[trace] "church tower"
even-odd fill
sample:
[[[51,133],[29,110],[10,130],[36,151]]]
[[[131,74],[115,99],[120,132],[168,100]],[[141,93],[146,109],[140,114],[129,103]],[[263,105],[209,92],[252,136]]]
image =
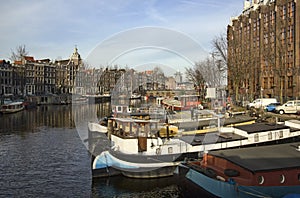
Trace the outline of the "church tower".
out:
[[[72,63],[76,66],[77,66],[81,65],[82,60],[80,54],[78,52],[77,46],[75,46],[74,52],[72,54],[70,58],[71,63]]]

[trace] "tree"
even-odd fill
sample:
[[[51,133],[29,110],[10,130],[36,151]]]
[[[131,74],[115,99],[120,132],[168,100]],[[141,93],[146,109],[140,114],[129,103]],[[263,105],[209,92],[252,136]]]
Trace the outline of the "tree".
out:
[[[213,60],[218,68],[218,70],[223,81],[226,82],[227,80],[227,67],[228,63],[227,56],[227,48],[228,50],[226,34],[224,33],[220,33],[219,35],[215,37],[212,41],[212,52]]]
[[[25,56],[27,56],[29,52],[26,50],[26,46],[25,45],[21,45],[17,47],[16,47],[15,51],[11,50],[11,55],[9,59],[12,61],[20,60]]]
[[[191,68],[186,68],[186,73],[187,79],[193,83],[199,92],[199,95],[203,97],[204,98],[205,93],[205,88],[206,86],[211,87],[220,87],[222,83],[221,72],[220,67],[219,69],[219,64],[216,64],[216,63],[212,57],[207,57],[205,60],[195,63],[193,67]]]
[[[185,71],[187,79],[191,82],[194,83],[195,88],[198,90],[200,96],[204,99],[204,93],[205,79],[204,81],[203,75],[200,68],[195,64],[194,67],[190,68],[185,68],[186,71]]]

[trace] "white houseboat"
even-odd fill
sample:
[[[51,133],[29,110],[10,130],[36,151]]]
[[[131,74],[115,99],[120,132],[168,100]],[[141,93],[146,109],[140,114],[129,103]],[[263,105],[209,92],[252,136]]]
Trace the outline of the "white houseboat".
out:
[[[113,118],[108,121],[108,131],[107,136],[112,147],[108,150],[96,152],[92,151],[93,158],[92,163],[92,172],[94,177],[109,176],[116,174],[122,174],[129,177],[148,178],[172,175],[176,166],[186,158],[193,158],[202,157],[204,152],[210,150],[217,150],[240,147],[245,147],[269,144],[274,144],[297,140],[300,134],[300,121],[295,120],[287,121],[283,124],[255,123],[250,125],[246,125],[231,127],[223,127],[211,129],[188,131],[183,131],[174,126],[160,122],[156,120],[144,120],[128,118]]]
[[[4,114],[9,113],[13,113],[18,112],[23,110],[24,108],[23,102],[10,102],[12,103],[4,104],[1,106],[0,112]]]

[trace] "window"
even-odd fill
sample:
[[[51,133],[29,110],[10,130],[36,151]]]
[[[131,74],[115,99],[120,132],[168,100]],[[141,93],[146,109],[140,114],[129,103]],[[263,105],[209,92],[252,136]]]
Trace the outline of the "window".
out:
[[[264,182],[264,177],[262,176],[258,176],[258,182],[259,184],[263,184]]]
[[[259,134],[255,134],[254,137],[254,141],[257,142],[259,141]]]
[[[168,151],[169,155],[171,153],[173,153],[173,147],[168,147]]]
[[[280,182],[282,185],[285,181],[285,176],[284,175],[280,175]]]
[[[269,132],[268,135],[268,140],[272,140],[272,132]]]
[[[282,12],[282,16],[283,14],[282,18],[285,19],[286,17],[286,11],[287,13],[286,6],[284,4],[282,8],[283,9]]]
[[[288,76],[288,87],[292,87],[293,85],[293,76]]]

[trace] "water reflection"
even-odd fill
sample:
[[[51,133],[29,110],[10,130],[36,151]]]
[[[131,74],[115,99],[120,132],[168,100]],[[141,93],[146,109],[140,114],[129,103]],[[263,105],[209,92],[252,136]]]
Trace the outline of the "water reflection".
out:
[[[26,110],[12,114],[6,114],[4,115],[0,114],[0,133],[19,132],[25,132],[29,131],[34,132],[37,128],[45,126],[49,127],[64,128],[75,128],[75,118],[87,120],[91,121],[94,119],[106,116],[110,114],[111,110],[109,101],[108,103],[92,104],[84,104],[75,106],[69,105],[52,105],[38,106],[36,109]]]
[[[156,179],[138,179],[128,178],[120,176],[116,176],[114,177],[93,179],[92,186],[92,197],[147,197],[151,198],[160,197],[170,197],[174,198],[179,196],[178,186],[176,184],[176,177],[167,177]]]
[[[27,110],[13,114],[1,115],[0,120],[0,197],[88,197],[90,192],[91,179],[90,164],[90,157],[87,151],[82,144],[74,128],[74,124],[72,116],[72,106],[39,106],[37,109]]]

